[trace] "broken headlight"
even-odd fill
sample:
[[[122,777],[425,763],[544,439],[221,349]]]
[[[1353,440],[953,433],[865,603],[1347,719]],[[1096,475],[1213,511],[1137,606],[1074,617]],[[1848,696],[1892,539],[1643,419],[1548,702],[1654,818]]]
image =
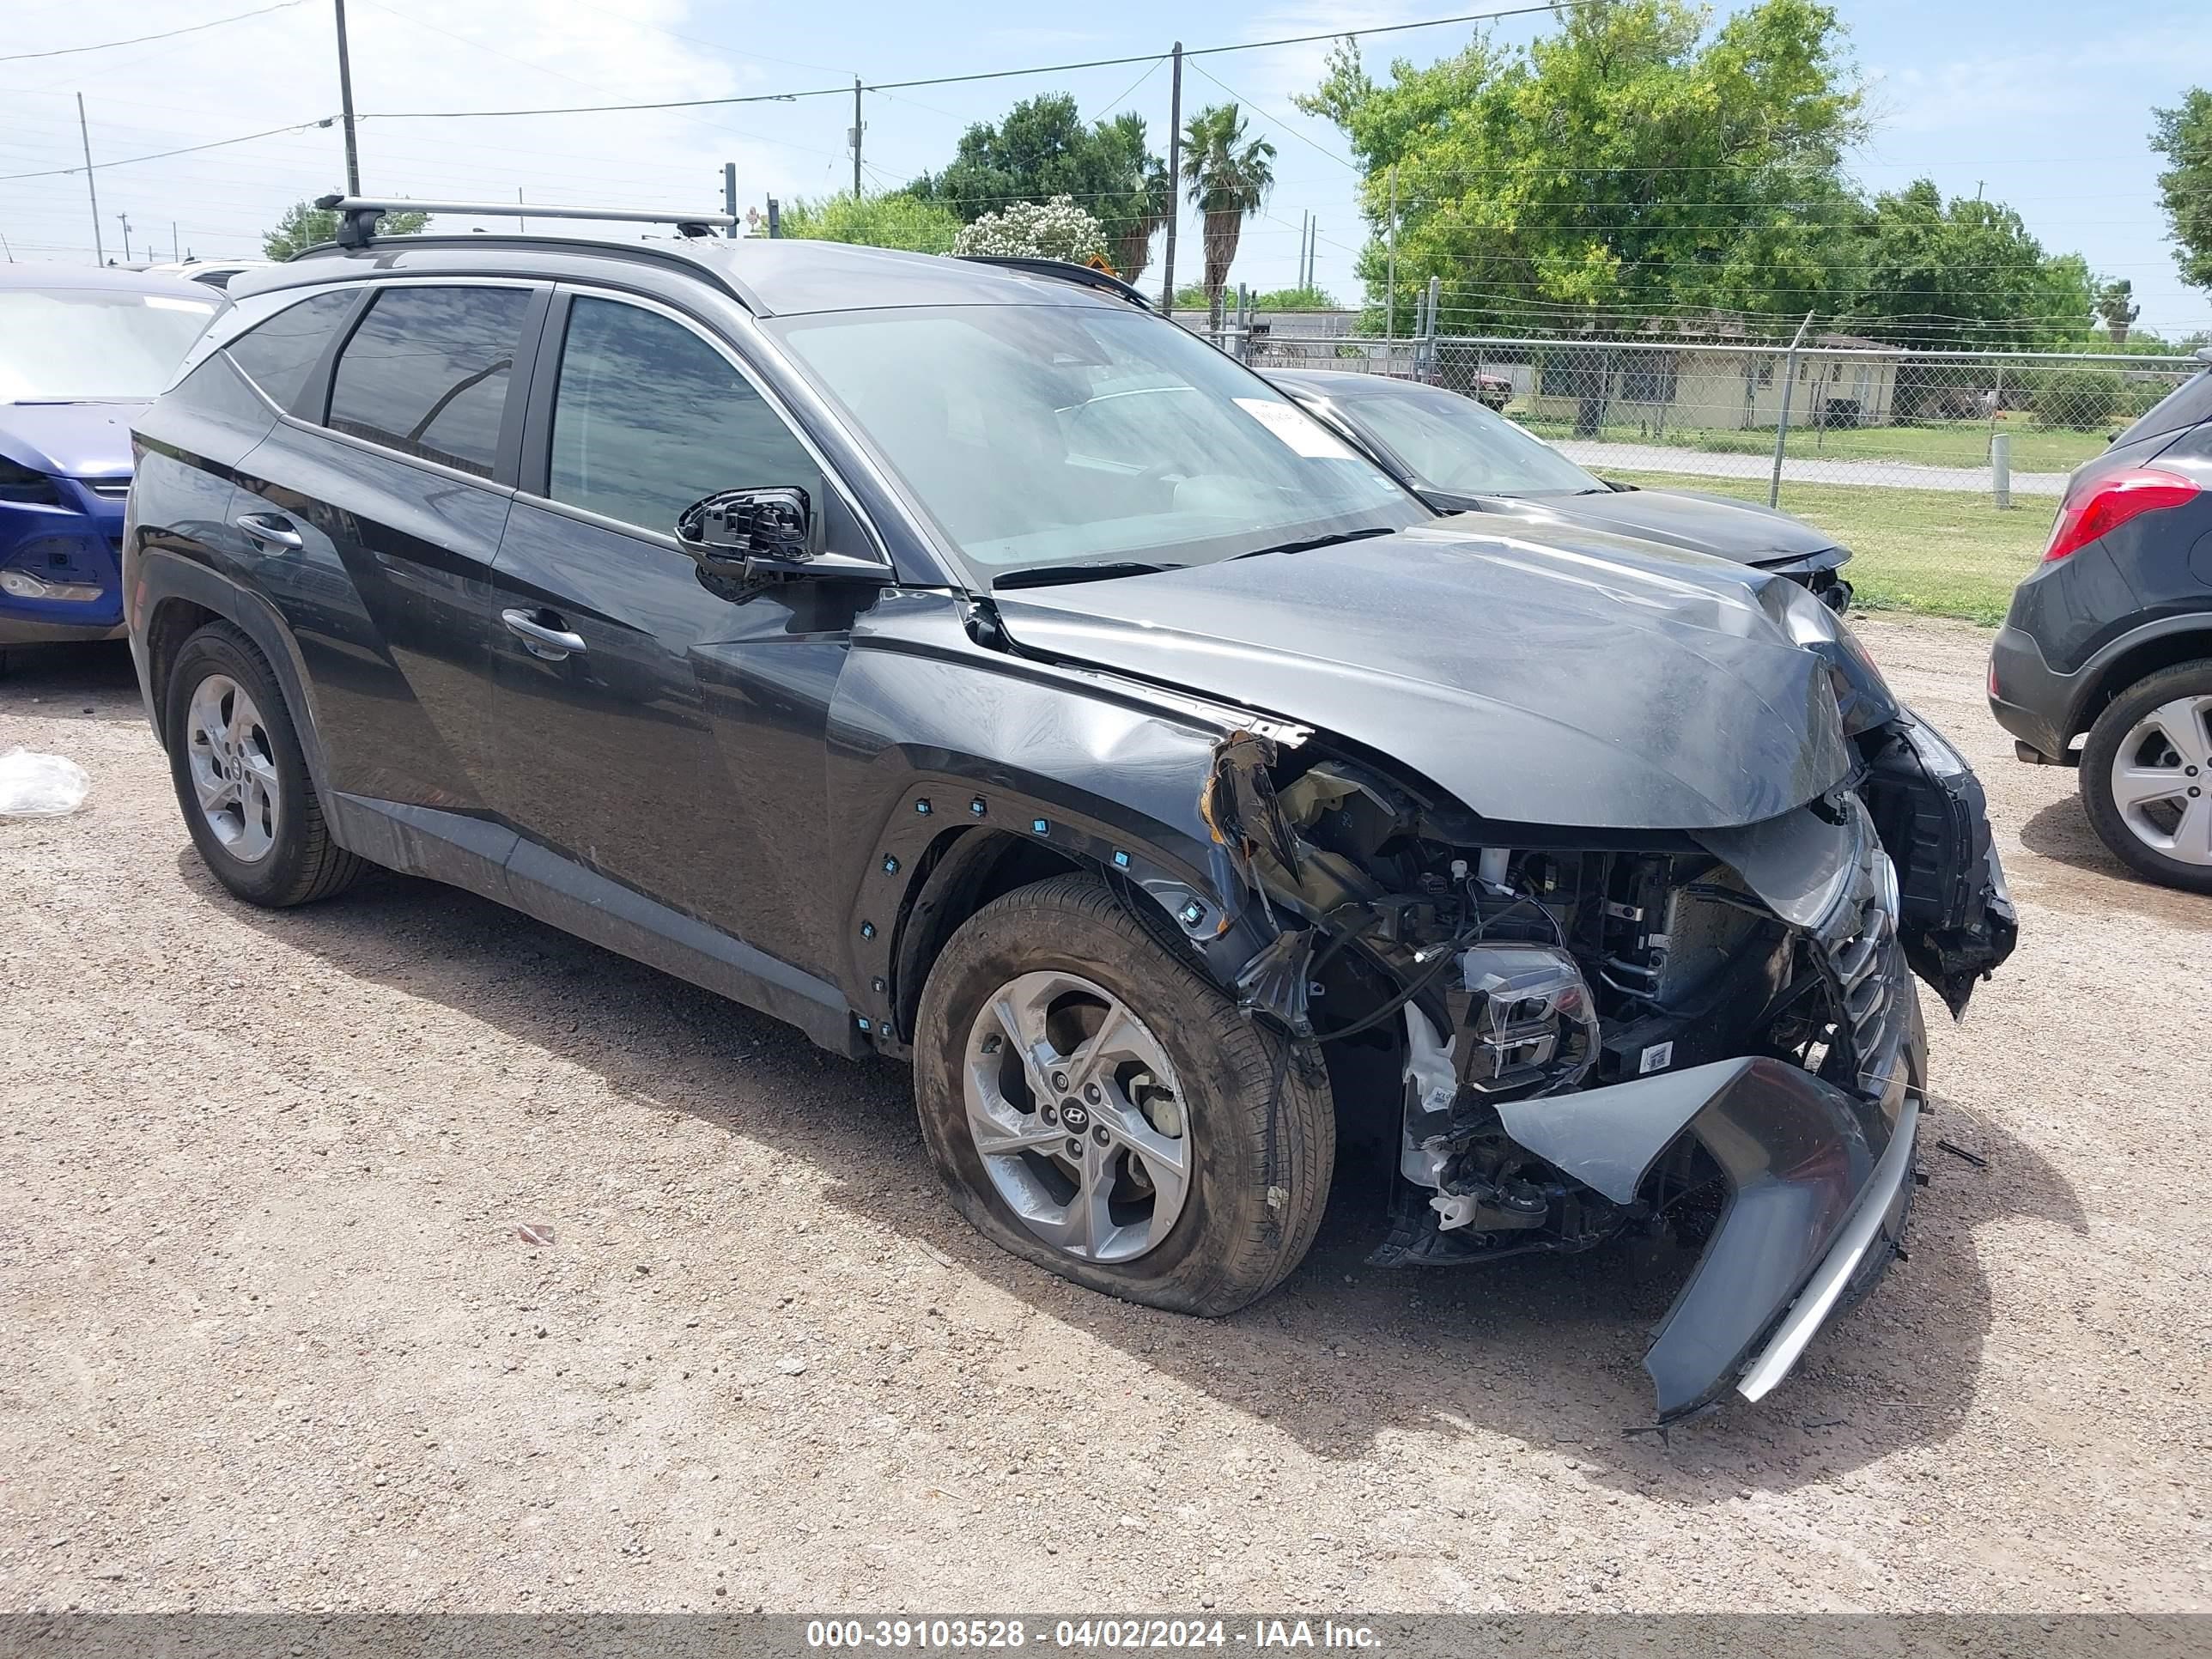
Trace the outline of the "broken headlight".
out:
[[[1577,963],[1565,950],[1528,943],[1474,945],[1462,951],[1447,999],[1459,1038],[1457,1073],[1460,1084],[1486,1097],[1547,1093],[1574,1086],[1588,1073],[1598,1053],[1598,1029],[1594,1000]]]

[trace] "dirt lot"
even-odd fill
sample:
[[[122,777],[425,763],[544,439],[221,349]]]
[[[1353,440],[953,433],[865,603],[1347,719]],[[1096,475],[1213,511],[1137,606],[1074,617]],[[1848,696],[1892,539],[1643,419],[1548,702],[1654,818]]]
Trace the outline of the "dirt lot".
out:
[[[0,1232],[0,1607],[1060,1609],[2207,1609],[2211,1138],[2206,1132],[2212,904],[2124,881],[2087,835],[2067,773],[2018,767],[1980,706],[1984,635],[1964,626],[1867,623],[1863,633],[1901,690],[1963,743],[1984,775],[2022,915],[2022,948],[1960,1028],[1935,1030],[1936,1134],[1986,1160],[1985,1169],[1930,1147],[1910,1259],[1768,1399],[1656,1438],[1638,1355],[1670,1287],[1613,1255],[1431,1275],[1365,1269],[1355,1218],[1337,1217],[1302,1273],[1237,1319],[1208,1325],[1092,1297],[994,1252],[956,1220],[924,1166],[901,1073],[830,1060],[787,1029],[468,896],[388,876],[321,908],[264,915],[221,895],[192,855],[120,654],[23,665],[0,685],[0,742],[73,756],[95,780],[81,815],[0,823],[0,1091],[8,1151]]]

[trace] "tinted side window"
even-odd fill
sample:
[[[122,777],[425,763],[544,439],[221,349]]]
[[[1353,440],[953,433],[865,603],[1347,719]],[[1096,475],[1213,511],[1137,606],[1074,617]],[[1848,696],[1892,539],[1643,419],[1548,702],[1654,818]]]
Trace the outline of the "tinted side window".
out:
[[[491,287],[406,287],[385,289],[343,349],[336,367],[328,424],[337,430],[481,476],[490,475],[528,294],[522,289]]]
[[[281,311],[225,347],[234,362],[267,397],[283,409],[290,410],[328,342],[349,313],[358,296],[356,291],[343,290],[317,295]]]
[[[2115,445],[2173,431],[2212,420],[2212,370],[2197,374],[2165,398],[2114,441]]]
[[[580,297],[571,304],[554,409],[549,494],[556,500],[651,530],[670,532],[684,508],[708,495],[731,489],[796,485],[806,489],[819,526],[823,488],[819,470],[780,416],[724,358],[690,330],[654,313],[620,302]]]

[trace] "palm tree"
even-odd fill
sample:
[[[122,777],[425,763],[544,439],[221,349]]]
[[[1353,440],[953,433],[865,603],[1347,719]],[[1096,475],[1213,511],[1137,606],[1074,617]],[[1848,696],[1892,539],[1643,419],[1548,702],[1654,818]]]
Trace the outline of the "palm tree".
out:
[[[1182,140],[1182,175],[1188,188],[1188,200],[1202,212],[1205,276],[1211,327],[1217,334],[1220,327],[1225,279],[1238,245],[1243,218],[1261,210],[1273,187],[1275,147],[1265,138],[1246,140],[1246,121],[1233,101],[1201,110],[1188,121]]]
[[[1139,187],[1129,204],[1128,216],[1121,223],[1115,249],[1115,263],[1121,280],[1135,285],[1150,261],[1152,242],[1175,210],[1175,188],[1164,161],[1157,156],[1148,156]]]

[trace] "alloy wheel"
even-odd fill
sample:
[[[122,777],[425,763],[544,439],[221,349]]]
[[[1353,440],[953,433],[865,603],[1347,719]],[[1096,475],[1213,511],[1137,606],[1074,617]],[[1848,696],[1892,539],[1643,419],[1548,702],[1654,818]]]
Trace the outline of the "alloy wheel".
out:
[[[1100,1263],[1127,1262],[1146,1255],[1168,1237],[1184,1206],[1192,1170],[1184,1099],[1171,1064],[1156,1037],[1120,998],[1088,979],[1061,972],[1030,972],[1005,983],[985,1002],[969,1032],[961,1073],[968,1129],[998,1195],[1034,1236],[1074,1257]]]
[[[271,741],[259,709],[244,688],[228,676],[210,673],[195,686],[186,714],[187,761],[198,808],[206,824],[227,853],[242,863],[255,863],[267,856],[275,843],[282,815],[281,787]]]
[[[2152,708],[2138,720],[2121,743],[2110,767],[2110,782],[2114,805],[2129,830],[2144,845],[2169,858],[2193,865],[2212,866],[2212,696],[2182,696]]]

